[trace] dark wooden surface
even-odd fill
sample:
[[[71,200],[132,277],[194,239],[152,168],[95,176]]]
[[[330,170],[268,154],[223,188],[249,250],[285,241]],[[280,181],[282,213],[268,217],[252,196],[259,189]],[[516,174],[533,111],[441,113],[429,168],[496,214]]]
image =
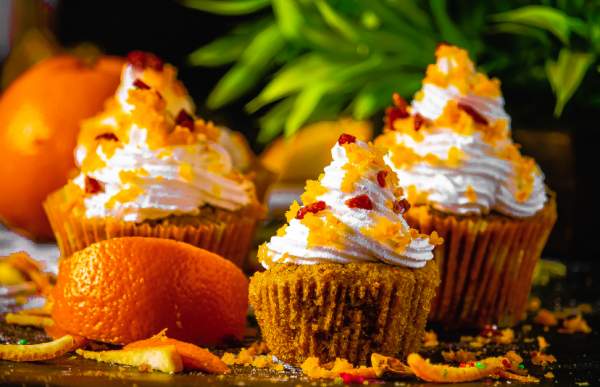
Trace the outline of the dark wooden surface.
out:
[[[529,361],[528,352],[536,349],[536,342],[524,342],[521,326],[514,327],[518,339],[514,345],[486,346],[485,353],[491,355],[504,353],[510,349],[515,349],[526,359],[525,364],[532,374],[539,377],[551,370],[557,377],[553,380],[542,380],[541,386],[588,386],[600,385],[600,337],[596,329],[600,324],[600,291],[594,274],[600,269],[600,265],[572,262],[569,266],[569,273],[566,278],[552,281],[547,286],[534,288],[535,293],[540,296],[545,307],[570,306],[583,302],[592,304],[594,312],[585,317],[595,331],[588,335],[580,334],[569,335],[557,333],[555,328],[547,332],[535,325],[527,337],[534,338],[538,335],[543,335],[551,345],[547,352],[555,355],[558,361],[555,365],[544,368],[532,366]],[[199,373],[187,373],[172,375],[157,373],[142,373],[133,368],[109,365],[81,359],[74,356],[68,356],[54,361],[31,363],[20,363],[0,362],[0,384],[11,385],[116,386],[135,385],[142,386],[167,385],[190,386],[206,385],[219,386],[260,386],[264,385],[307,386],[335,385],[335,382],[325,381],[316,382],[305,378],[297,371],[290,369],[280,373],[268,370],[261,370],[248,367],[236,367],[231,375],[221,376],[212,376]],[[462,345],[458,343],[461,335],[477,334],[473,331],[446,332],[440,327],[432,327],[440,336],[441,346],[422,352],[434,361],[441,361],[441,350],[456,349]],[[31,341],[44,341],[43,333],[34,329],[4,325],[0,326],[0,342],[15,342],[20,338],[27,338]],[[425,386],[430,384],[409,380],[405,381],[387,381],[384,386],[417,385]],[[486,381],[460,385],[467,386],[510,385],[506,382]],[[257,338],[248,336],[248,343]],[[512,381],[511,386],[521,385]],[[228,350],[235,351],[235,347]]]

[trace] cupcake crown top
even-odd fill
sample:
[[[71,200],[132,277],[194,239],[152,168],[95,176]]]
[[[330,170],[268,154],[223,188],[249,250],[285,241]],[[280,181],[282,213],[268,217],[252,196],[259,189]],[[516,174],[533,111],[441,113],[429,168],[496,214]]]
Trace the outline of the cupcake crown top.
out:
[[[402,215],[410,206],[397,182],[395,175],[383,160],[384,150],[358,140],[353,136],[344,133],[332,149],[332,161],[317,180],[307,180],[305,191],[301,196],[302,206],[294,201],[286,215],[288,223],[278,230],[276,236],[259,248],[259,258],[265,267],[278,263],[311,264],[325,262],[341,263],[378,261],[390,264],[412,267],[423,267],[432,256],[433,245],[442,242],[435,232],[430,236],[424,235],[409,227]]]
[[[178,80],[175,68],[149,53],[133,52],[128,57],[128,62],[123,68],[120,84],[113,98],[108,100],[103,112],[83,122],[75,154],[80,173],[72,182],[83,191],[85,211],[89,217],[114,217],[129,221],[139,221],[175,215],[195,215],[201,206],[210,205],[227,210],[236,210],[254,201],[254,186],[236,170],[231,156],[223,144],[223,129],[194,116],[194,105],[183,84]]]
[[[436,50],[436,62],[428,66],[421,90],[417,91],[411,106],[398,95],[394,95],[394,105],[387,109],[385,133],[376,140],[377,144],[390,150],[386,159],[399,176],[403,186],[408,189],[410,200],[417,204],[428,203],[441,210],[462,214],[479,214],[497,210],[511,216],[522,217],[530,216],[542,208],[546,200],[542,173],[533,159],[521,154],[518,145],[511,140],[510,118],[504,109],[504,102],[500,88],[500,81],[477,71],[466,51],[454,46],[440,44]]]

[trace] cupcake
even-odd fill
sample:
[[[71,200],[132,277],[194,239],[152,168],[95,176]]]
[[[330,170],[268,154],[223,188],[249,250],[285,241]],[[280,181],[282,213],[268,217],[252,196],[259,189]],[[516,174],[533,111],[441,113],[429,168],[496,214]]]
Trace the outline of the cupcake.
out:
[[[434,252],[441,274],[441,286],[433,303],[430,319],[448,326],[480,326],[493,323],[510,327],[524,317],[533,271],[556,219],[556,205],[554,196],[544,184],[544,176],[534,159],[521,155],[518,145],[511,140],[510,118],[505,111],[499,81],[477,71],[467,52],[454,46],[440,45],[436,51],[437,62],[428,67],[422,87],[409,107],[399,96],[394,95],[394,106],[388,109],[384,133],[376,139],[376,144],[390,150],[384,158],[394,171],[413,206],[405,215],[409,224],[425,233],[435,230],[446,240],[446,244],[437,247]]]
[[[235,169],[234,160],[227,150],[233,146],[228,142],[229,132],[193,116],[194,106],[185,88],[176,78],[176,70],[153,55],[139,52],[131,53],[121,75],[121,82],[114,97],[106,102],[105,110],[98,115],[83,122],[75,151],[75,157],[79,172],[67,185],[49,196],[44,206],[63,256],[67,256],[95,242],[113,237],[132,236],[160,237],[186,242],[219,254],[240,265],[247,255],[257,220],[263,215],[263,209],[256,197],[253,183]]]
[[[269,242],[259,247],[259,258],[266,271],[257,273],[251,279],[249,298],[266,343],[274,355],[285,362],[299,364],[309,357],[317,357],[323,362],[344,358],[355,364],[365,364],[373,352],[402,357],[419,348],[431,300],[439,281],[437,265],[432,261],[434,244],[441,243],[435,232],[430,237],[410,228],[401,215],[409,206],[397,184],[397,178],[383,160],[384,151],[344,133],[332,150],[333,159],[317,181],[309,180],[301,197],[303,207],[294,201],[286,215],[288,221]]]

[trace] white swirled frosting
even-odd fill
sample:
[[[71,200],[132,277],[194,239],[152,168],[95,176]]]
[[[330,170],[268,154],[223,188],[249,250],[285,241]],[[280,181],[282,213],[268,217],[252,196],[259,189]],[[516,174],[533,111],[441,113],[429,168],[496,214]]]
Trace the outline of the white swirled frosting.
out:
[[[231,156],[218,139],[223,135],[218,127],[193,117],[194,106],[184,87],[176,78],[176,71],[172,66],[166,65],[155,68],[141,68],[128,63],[123,70],[121,83],[113,99],[108,101],[105,111],[83,123],[75,155],[80,174],[70,182],[84,192],[83,205],[87,217],[111,217],[126,221],[138,222],[150,219],[158,219],[173,215],[197,215],[203,206],[208,205],[227,210],[234,211],[251,204],[255,201],[253,184],[235,170]]]
[[[352,143],[336,144],[332,150],[333,160],[325,169],[318,181],[307,181],[306,191],[302,196],[303,208],[294,203],[288,213],[288,223],[268,242],[259,248],[259,257],[264,267],[277,263],[311,264],[324,263],[380,262],[392,265],[399,265],[415,268],[423,267],[432,257],[433,243],[441,243],[436,234],[429,237],[410,229],[398,208],[404,203],[393,172],[383,162],[383,151],[377,151],[374,146],[358,141]],[[371,205],[349,204],[356,201],[364,202],[366,198]]]
[[[522,218],[531,216],[544,207],[547,199],[543,174],[535,162],[530,158],[522,156],[510,137],[510,118],[505,111],[498,81],[477,72],[465,51],[455,47],[443,45],[436,50],[437,62],[429,67],[421,90],[417,93],[411,106],[405,107],[400,100],[388,113],[388,123],[385,133],[377,139],[376,143],[389,149],[385,159],[397,174],[401,185],[416,197],[408,197],[419,204],[426,203],[441,211],[463,215],[473,214],[478,215],[496,211],[512,217]]]

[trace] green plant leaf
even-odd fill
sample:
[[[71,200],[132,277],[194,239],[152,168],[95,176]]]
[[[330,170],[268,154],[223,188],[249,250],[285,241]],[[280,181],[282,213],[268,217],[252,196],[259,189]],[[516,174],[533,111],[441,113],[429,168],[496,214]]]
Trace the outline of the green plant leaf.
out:
[[[241,15],[253,13],[268,6],[270,4],[270,0],[181,0],[182,4],[187,7],[211,13],[223,15]]]
[[[356,42],[360,41],[359,28],[357,25],[349,21],[332,7],[324,0],[316,0],[315,3],[325,22],[331,27],[336,30],[347,39],[353,42]]]
[[[193,66],[207,66],[205,67],[219,66],[233,62],[239,58],[247,46],[252,35],[229,35],[222,38],[217,39],[191,53],[188,57],[188,63]]]
[[[207,106],[212,109],[217,109],[227,104],[245,93],[251,88],[255,86],[270,66],[273,58],[283,46],[284,42],[277,25],[271,24],[265,28],[254,37],[242,54],[238,62],[222,77],[208,97],[207,102]]]
[[[259,120],[260,130],[257,139],[258,143],[264,144],[273,140],[282,130],[285,123],[286,119],[295,103],[296,97],[289,97],[276,104],[264,115]]]
[[[550,41],[547,34],[540,30],[536,28],[524,25],[517,24],[511,23],[499,23],[491,26],[489,29],[489,33],[505,33],[524,36],[530,37],[535,39],[539,41],[546,46],[550,46]]]
[[[573,52],[566,48],[562,48],[556,61],[548,60],[546,64],[546,73],[556,98],[556,103],[554,113],[556,117],[560,116],[565,105],[575,92],[581,83],[589,67],[593,62],[595,58],[593,54],[580,52]]]
[[[341,64],[338,65],[332,58],[328,58],[319,53],[311,52],[299,57],[278,71],[273,78],[262,90],[259,95],[249,102],[246,107],[249,112],[254,112],[266,105],[299,90],[308,84],[318,82],[336,69],[340,69]]]
[[[430,7],[436,24],[441,34],[441,37],[443,41],[463,47],[470,51],[473,56],[475,53],[472,49],[470,42],[452,20],[447,12],[446,0],[430,0]]]
[[[396,0],[387,0],[387,3],[396,8],[399,12],[404,18],[404,19],[409,21],[416,25],[422,29],[432,32],[431,25],[431,20],[428,14],[424,11],[418,6],[416,1]]]
[[[356,45],[339,38],[324,28],[318,28],[307,23],[302,8],[297,0],[272,0],[275,17],[278,25],[282,34],[289,40],[304,47],[346,57],[357,56],[364,56],[365,54],[358,51]],[[317,24],[318,18],[313,17],[311,21]]]
[[[531,5],[501,13],[492,16],[492,20],[499,22],[508,22],[522,24],[539,28],[549,31],[559,39],[565,45],[569,43],[570,30],[569,23],[569,17],[564,13],[552,7],[539,5]]]
[[[324,96],[328,89],[326,84],[316,84],[303,89],[298,95],[291,111],[285,122],[284,133],[286,137],[291,135],[297,131],[308,119],[316,108],[322,97]]]

